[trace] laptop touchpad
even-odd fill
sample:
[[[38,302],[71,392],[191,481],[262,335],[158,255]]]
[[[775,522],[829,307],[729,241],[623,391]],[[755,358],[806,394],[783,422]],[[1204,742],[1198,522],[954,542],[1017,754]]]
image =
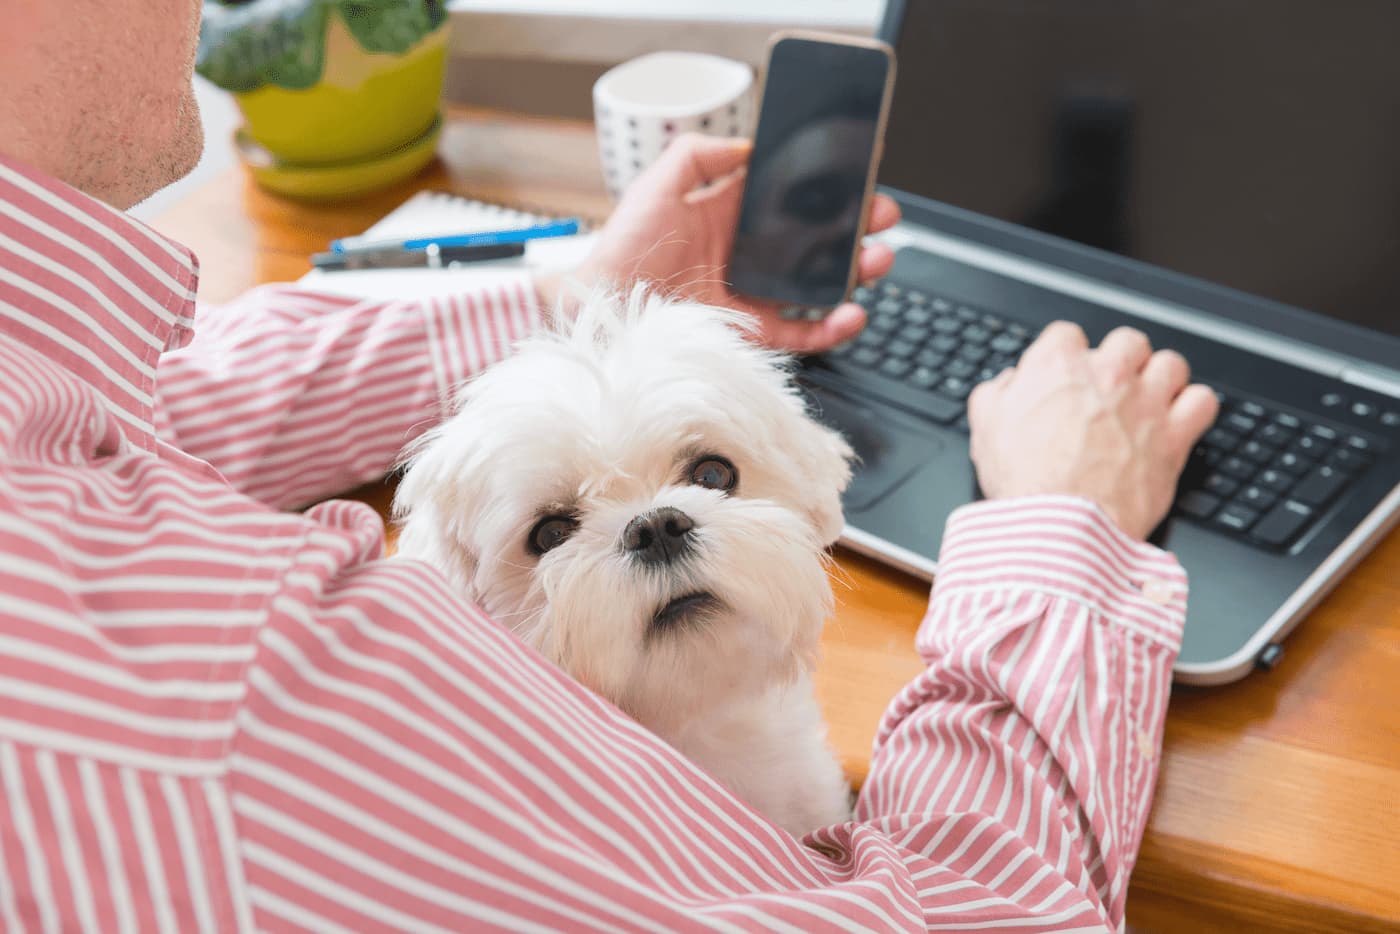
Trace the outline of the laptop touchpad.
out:
[[[804,386],[810,401],[810,411],[818,420],[842,433],[860,458],[854,468],[854,477],[843,497],[844,508],[849,513],[869,508],[936,455],[944,447],[940,440],[903,423],[892,420],[888,412],[877,412],[861,403],[827,389],[808,384]]]

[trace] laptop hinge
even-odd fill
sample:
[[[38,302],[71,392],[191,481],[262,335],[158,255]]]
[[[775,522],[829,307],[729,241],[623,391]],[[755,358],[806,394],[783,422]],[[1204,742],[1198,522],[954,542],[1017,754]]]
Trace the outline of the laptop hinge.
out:
[[[1346,383],[1364,388],[1395,398],[1400,398],[1400,380],[1393,375],[1381,372],[1362,366],[1345,367],[1339,375],[1340,379]]]

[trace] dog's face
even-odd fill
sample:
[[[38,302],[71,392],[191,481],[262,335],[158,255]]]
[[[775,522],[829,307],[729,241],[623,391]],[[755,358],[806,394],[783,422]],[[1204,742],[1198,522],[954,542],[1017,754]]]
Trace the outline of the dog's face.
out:
[[[395,503],[403,522],[399,553],[431,562],[490,612],[571,674],[655,729],[678,723],[707,698],[742,695],[794,676],[811,664],[832,597],[825,570],[827,549],[843,528],[839,496],[849,478],[850,449],[840,436],[808,418],[778,358],[746,342],[733,315],[700,306],[670,303],[636,292],[629,303],[599,297],[588,303],[569,333],[538,337],[464,387],[455,413],[416,446]]]

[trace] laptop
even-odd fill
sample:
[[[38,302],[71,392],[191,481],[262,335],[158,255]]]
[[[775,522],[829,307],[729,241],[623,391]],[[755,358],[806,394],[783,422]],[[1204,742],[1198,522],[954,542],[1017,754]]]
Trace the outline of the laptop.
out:
[[[1010,364],[1043,326],[1056,318],[1079,322],[1095,342],[1119,324],[1138,327],[1159,347],[1179,350],[1223,401],[1219,420],[1192,453],[1171,513],[1152,540],[1177,555],[1191,577],[1188,618],[1176,675],[1179,681],[1219,685],[1276,662],[1285,636],[1400,518],[1400,55],[1400,5],[1386,0],[1141,0],[1126,4],[1101,0],[889,0],[880,35],[897,50],[899,75],[878,179],[903,208],[904,222],[884,236],[898,256],[891,275],[859,296],[872,315],[857,341],[803,363],[802,377],[822,418],[848,435],[862,460],[846,498],[848,547],[931,579],[946,518],[978,493],[969,459],[965,400],[974,385]]]

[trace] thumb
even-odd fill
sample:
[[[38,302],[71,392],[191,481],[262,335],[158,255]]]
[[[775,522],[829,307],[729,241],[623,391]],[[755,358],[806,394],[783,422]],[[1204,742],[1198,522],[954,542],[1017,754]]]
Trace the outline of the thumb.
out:
[[[662,183],[674,193],[685,194],[699,187],[730,175],[747,164],[752,146],[748,139],[685,134],[677,138],[668,148],[662,160],[667,164]]]

